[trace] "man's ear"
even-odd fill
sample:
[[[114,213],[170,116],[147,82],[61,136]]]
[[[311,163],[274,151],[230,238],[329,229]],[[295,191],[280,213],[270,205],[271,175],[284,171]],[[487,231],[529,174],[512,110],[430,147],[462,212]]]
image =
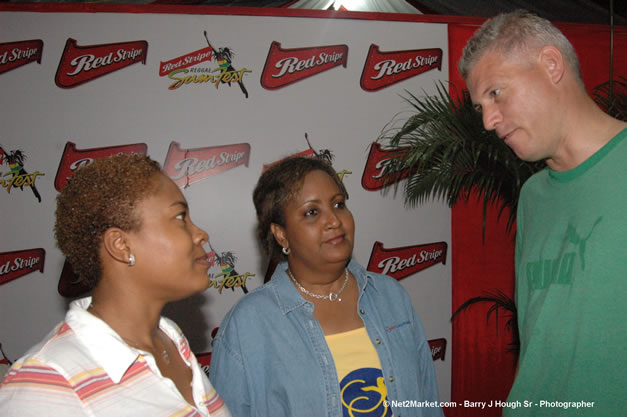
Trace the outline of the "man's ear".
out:
[[[559,83],[563,77],[566,69],[563,55],[559,49],[551,45],[547,45],[540,50],[539,57],[539,62],[546,71],[549,77],[554,84]]]
[[[111,227],[104,232],[103,237],[103,248],[109,256],[119,262],[128,264],[131,251],[127,241],[126,233],[122,230],[116,227]]]
[[[286,237],[285,230],[283,227],[275,223],[271,223],[270,228],[271,231],[275,239],[281,247],[288,248],[289,248],[289,243]]]

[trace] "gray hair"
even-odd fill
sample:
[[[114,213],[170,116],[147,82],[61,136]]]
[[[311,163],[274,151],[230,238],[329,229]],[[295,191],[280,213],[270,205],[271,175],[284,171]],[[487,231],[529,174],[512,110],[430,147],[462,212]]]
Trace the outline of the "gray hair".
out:
[[[461,58],[458,63],[459,72],[464,79],[468,77],[474,66],[484,53],[488,51],[494,51],[501,52],[506,54],[525,51],[535,52],[548,45],[554,46],[562,53],[565,63],[572,71],[579,83],[583,86],[583,82],[578,57],[572,45],[560,30],[555,27],[551,22],[525,10],[518,10],[508,13],[500,14],[485,22],[473,35],[464,48]]]

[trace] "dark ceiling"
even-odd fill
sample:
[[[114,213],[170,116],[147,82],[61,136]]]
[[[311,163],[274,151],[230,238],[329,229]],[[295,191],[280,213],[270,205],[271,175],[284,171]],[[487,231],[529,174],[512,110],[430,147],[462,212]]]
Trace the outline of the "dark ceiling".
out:
[[[610,10],[613,10],[614,20],[615,25],[627,26],[627,1],[622,0],[480,0],[405,0],[411,5],[426,14],[479,17],[489,17],[498,13],[521,8],[526,9],[552,21],[610,25]],[[160,4],[246,7],[278,8],[295,4],[296,0],[150,0],[45,0],[49,2],[78,3],[137,4]],[[0,0],[0,3],[4,2],[25,3],[29,1],[21,0]],[[369,0],[373,3],[380,3],[375,0]]]

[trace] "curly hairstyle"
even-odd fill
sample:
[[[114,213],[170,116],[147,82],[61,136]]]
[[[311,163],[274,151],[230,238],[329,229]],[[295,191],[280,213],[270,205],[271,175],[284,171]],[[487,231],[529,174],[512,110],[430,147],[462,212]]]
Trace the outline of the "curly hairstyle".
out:
[[[286,258],[271,231],[272,222],[285,228],[285,207],[301,189],[306,175],[313,171],[319,170],[327,173],[334,181],[348,200],[348,194],[344,185],[331,165],[323,160],[304,157],[288,157],[274,164],[261,175],[253,192],[253,200],[255,207],[258,221],[257,236],[266,254],[276,261],[281,261]]]
[[[462,56],[458,62],[458,69],[462,78],[467,79],[474,66],[484,53],[488,51],[498,51],[506,54],[524,51],[538,51],[546,45],[551,45],[559,49],[563,56],[565,63],[569,66],[578,82],[583,86],[583,82],[578,58],[574,48],[562,32],[549,21],[531,13],[525,10],[516,10],[512,12],[500,14],[485,22],[473,35],[464,48]]]
[[[101,278],[102,266],[99,252],[104,232],[111,227],[117,227],[126,231],[138,230],[141,225],[134,209],[144,197],[154,192],[156,184],[153,180],[155,175],[161,172],[159,163],[144,155],[132,154],[120,154],[111,157],[99,159],[80,169],[71,177],[66,186],[57,197],[56,219],[54,229],[56,244],[67,258],[73,269],[79,277],[79,281],[91,289],[95,287]]]

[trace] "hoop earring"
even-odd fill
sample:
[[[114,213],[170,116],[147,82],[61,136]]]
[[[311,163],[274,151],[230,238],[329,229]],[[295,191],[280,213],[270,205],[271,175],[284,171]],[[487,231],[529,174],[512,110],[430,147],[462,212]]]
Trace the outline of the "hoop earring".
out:
[[[136,261],[135,257],[132,253],[130,254],[129,255],[128,262],[128,266],[130,267],[134,266]]]
[[[290,249],[287,247],[283,247],[282,249],[282,253],[286,256],[288,256],[290,252]]]

